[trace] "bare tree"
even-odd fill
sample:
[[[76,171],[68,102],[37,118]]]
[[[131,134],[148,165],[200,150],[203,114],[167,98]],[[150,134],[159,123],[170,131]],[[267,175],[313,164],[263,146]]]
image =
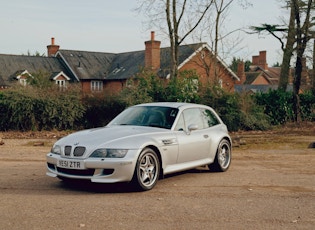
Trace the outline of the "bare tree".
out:
[[[218,44],[220,37],[220,33],[219,29],[221,24],[221,17],[224,12],[225,11],[227,10],[234,0],[228,0],[227,2],[224,0],[216,0],[214,1],[215,5],[216,16],[215,21],[215,30],[214,47],[214,53],[216,57],[218,54]]]
[[[216,62],[215,60],[217,59],[218,55],[218,45],[220,38],[220,31],[219,31],[221,23],[221,18],[223,13],[227,10],[234,0],[227,0],[229,1],[221,0],[215,0],[214,2],[216,15],[215,20],[215,29],[214,48],[214,71],[214,79],[216,83],[218,80],[218,74]]]
[[[207,15],[211,6],[213,5],[214,0],[147,0],[143,1],[140,1],[141,3],[137,9],[140,12],[144,12],[149,18],[149,22],[150,26],[158,24],[161,28],[166,21],[166,25],[168,33],[168,38],[170,42],[171,56],[171,68],[170,73],[171,77],[177,78],[178,72],[178,61],[179,53],[178,55],[179,46],[184,42],[187,37],[191,35],[201,22]],[[165,17],[161,16],[161,9],[163,9]]]
[[[203,19],[213,2],[213,0],[206,1],[202,7],[201,3],[198,8],[200,9],[199,16],[196,21],[190,21],[190,25],[185,32],[184,30],[181,37],[179,33],[179,28],[183,19],[187,5],[187,0],[185,0],[180,4],[175,0],[166,0],[166,16],[168,28],[169,36],[171,51],[171,76],[176,78],[178,74],[178,64],[179,66],[178,59],[178,52],[180,44],[194,31]],[[190,4],[194,4],[193,0]],[[177,12],[179,12],[179,16],[177,16]],[[178,6],[181,8],[178,10]],[[197,2],[195,0],[195,5]]]

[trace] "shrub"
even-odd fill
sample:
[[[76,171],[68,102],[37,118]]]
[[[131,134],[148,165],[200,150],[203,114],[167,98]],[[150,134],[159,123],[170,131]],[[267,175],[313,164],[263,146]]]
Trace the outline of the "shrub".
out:
[[[87,96],[83,98],[83,103],[86,109],[85,116],[85,122],[86,120],[85,127],[88,128],[92,128],[97,127],[104,126],[110,121],[118,114],[128,106],[128,104],[119,97],[107,97],[103,96],[95,97],[91,96]]]
[[[42,90],[34,88],[19,88],[15,89],[7,90],[1,93],[0,102],[0,130],[19,130],[23,131],[32,130],[66,129],[76,129],[81,126],[82,120],[85,110],[80,100],[80,93],[75,91],[70,90],[66,92],[60,92],[56,89],[49,89]]]
[[[201,103],[208,105],[214,108],[218,113],[223,121],[227,126],[230,131],[245,130],[265,130],[270,128],[269,117],[266,115],[261,107],[255,104],[253,98],[249,95],[245,94],[231,93],[226,92],[218,87],[206,87],[202,95],[201,99]]]
[[[300,95],[301,113],[302,120],[307,121],[315,121],[315,93],[311,91],[308,91]]]
[[[176,78],[172,78],[168,83],[164,90],[164,94],[163,101],[184,102],[198,103],[200,100],[200,96],[199,94],[200,88],[198,76],[195,71],[189,71],[185,70],[187,71],[182,71],[180,72],[178,77]]]

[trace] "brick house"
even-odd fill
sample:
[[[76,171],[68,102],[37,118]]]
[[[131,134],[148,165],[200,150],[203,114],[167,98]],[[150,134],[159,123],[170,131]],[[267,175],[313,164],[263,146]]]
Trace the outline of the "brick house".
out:
[[[22,68],[17,65],[16,70],[23,70],[32,73],[42,69],[52,74],[50,79],[60,86],[66,85],[69,83],[80,83],[84,93],[93,93],[104,92],[107,94],[112,94],[121,91],[126,84],[126,80],[136,75],[143,68],[156,72],[158,76],[166,79],[169,78],[170,62],[170,48],[160,48],[161,41],[155,41],[155,34],[151,31],[151,39],[145,42],[145,50],[121,53],[115,53],[95,52],[60,49],[60,46],[55,44],[55,39],[51,38],[51,43],[47,47],[48,57],[14,56],[11,61],[11,65],[13,69],[15,59],[20,59]],[[214,70],[215,65],[217,80],[222,88],[228,91],[234,91],[234,84],[240,80],[236,74],[218,57],[214,60],[213,54],[209,46],[205,43],[199,43],[195,44],[185,45],[179,47],[179,71],[188,70],[195,70],[200,77],[200,82],[204,84],[213,82]],[[18,80],[13,73],[3,73],[0,68],[0,81],[6,77],[11,76],[11,81],[5,81],[12,84],[12,79]],[[0,55],[0,64],[1,68],[4,62],[1,59],[9,58],[5,55]],[[22,65],[23,61],[28,62],[28,65]],[[30,63],[32,58],[37,61]]]
[[[267,51],[260,51],[258,56],[252,56],[252,64],[249,71],[245,72],[244,67],[244,63],[242,62],[239,63],[237,73],[241,81],[235,83],[235,91],[239,92],[243,91],[260,92],[266,92],[270,89],[277,89],[279,81],[280,75],[281,67],[269,67],[267,63]],[[301,83],[301,87],[305,89],[310,85],[310,72],[307,68],[306,63],[306,59],[303,59],[303,67]],[[292,85],[294,73],[294,68],[290,68],[289,83],[287,90],[292,90]]]

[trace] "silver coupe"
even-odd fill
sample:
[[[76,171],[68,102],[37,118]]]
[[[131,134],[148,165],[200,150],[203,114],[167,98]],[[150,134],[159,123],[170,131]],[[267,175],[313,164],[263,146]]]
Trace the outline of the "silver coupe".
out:
[[[159,178],[165,175],[202,166],[208,166],[211,171],[225,172],[229,167],[231,162],[231,155],[232,143],[226,126],[212,108],[204,105],[187,103],[161,102],[136,105],[126,109],[110,122],[108,126],[76,132],[58,140],[47,155],[47,176],[56,177],[64,180],[69,179],[80,179],[98,183],[132,182],[139,190],[150,190],[155,186]]]

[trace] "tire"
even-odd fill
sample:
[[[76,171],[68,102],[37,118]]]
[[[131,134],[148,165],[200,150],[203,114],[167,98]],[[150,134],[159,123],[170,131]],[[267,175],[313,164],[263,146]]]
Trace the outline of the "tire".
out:
[[[160,170],[160,162],[158,157],[155,151],[150,148],[145,148],[141,153],[138,158],[137,163],[135,169],[133,180],[134,183],[137,188],[143,191],[151,190],[156,184],[159,178]]]
[[[219,172],[223,172],[227,171],[230,165],[231,161],[231,145],[229,141],[225,139],[224,139],[222,140],[221,140],[218,146],[218,147],[215,158],[213,163],[209,165],[209,167],[210,171]]]

